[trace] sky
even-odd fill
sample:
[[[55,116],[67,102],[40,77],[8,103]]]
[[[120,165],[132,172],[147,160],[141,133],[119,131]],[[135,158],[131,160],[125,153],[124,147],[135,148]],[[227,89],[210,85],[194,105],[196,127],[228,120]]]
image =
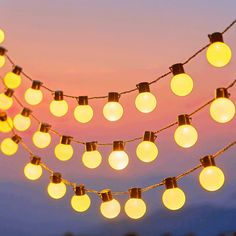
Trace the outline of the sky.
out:
[[[183,62],[197,50],[208,43],[208,34],[222,30],[235,19],[236,2],[232,0],[224,1],[184,1],[141,1],[137,0],[123,1],[104,0],[90,1],[54,1],[0,0],[0,28],[4,29],[6,36],[3,46],[7,48],[10,56],[25,72],[54,90],[63,90],[66,94],[95,96],[106,95],[112,91],[120,92],[134,87],[140,82],[151,81],[167,71],[172,64]],[[63,118],[53,117],[49,111],[49,104],[53,97],[45,89],[43,104],[32,108],[36,116],[42,121],[48,122],[59,132],[83,141],[109,142],[142,136],[145,130],[157,130],[176,120],[178,115],[191,112],[214,96],[215,88],[229,85],[235,78],[236,26],[224,35],[224,40],[231,48],[233,56],[231,62],[224,68],[215,68],[209,65],[204,52],[185,66],[185,71],[194,79],[194,88],[192,93],[185,97],[177,97],[170,90],[170,76],[151,86],[151,91],[157,98],[157,108],[151,114],[142,114],[133,106],[137,92],[121,96],[120,101],[124,108],[124,115],[122,119],[114,123],[106,121],[101,112],[107,99],[93,100],[89,103],[94,108],[94,118],[89,124],[80,124],[73,119],[73,109],[77,105],[75,99],[67,99],[69,106],[69,113]],[[235,139],[236,119],[224,125],[214,122],[209,115],[209,106],[193,117],[192,123],[199,132],[198,142],[191,149],[183,149],[177,146],[173,139],[174,127],[158,135],[156,142],[159,150],[159,155],[155,162],[147,164],[139,162],[134,151],[138,142],[126,145],[130,160],[129,166],[121,172],[110,169],[107,159],[112,147],[104,147],[100,148],[103,158],[102,165],[93,171],[82,166],[81,156],[85,148],[81,145],[73,145],[75,153],[70,161],[63,163],[54,157],[54,147],[59,141],[58,136],[52,135],[52,143],[48,149],[40,150],[34,147],[31,140],[32,134],[37,128],[37,124],[33,122],[31,129],[21,134],[27,145],[53,169],[61,172],[64,177],[98,190],[109,188],[116,191],[124,191],[131,187],[143,187],[159,182],[165,177],[177,175],[197,164],[201,157],[215,152]],[[136,229],[135,223],[128,220],[124,213],[111,222],[104,219],[99,212],[100,198],[91,194],[92,204],[87,214],[74,213],[69,204],[73,192],[69,187],[65,199],[54,201],[47,196],[46,187],[49,181],[49,175],[45,172],[40,180],[32,183],[24,178],[23,169],[28,160],[27,154],[21,147],[17,154],[11,157],[7,157],[1,154],[0,165],[0,230],[5,236],[24,235],[60,235],[67,231],[92,235],[94,230],[102,228],[106,230],[107,225],[111,231],[113,226],[125,222],[129,229]],[[204,206],[220,207],[231,210],[236,209],[235,194],[235,149],[232,149],[217,159],[217,165],[224,171],[226,178],[225,186],[216,193],[208,193],[201,189],[198,182],[199,171],[181,180],[179,184],[186,194],[187,200],[185,207],[181,211],[181,215],[189,213],[188,209]],[[161,221],[165,217],[157,212],[164,212],[170,218],[179,217],[165,210],[161,202],[162,188],[142,194],[148,208],[147,219],[154,215]],[[15,93],[23,102],[23,92],[32,85],[24,76],[22,84]],[[22,109],[15,103],[9,112],[12,117]],[[2,76],[12,68],[9,63],[0,72]],[[232,100],[236,102],[236,87],[230,90]],[[197,225],[192,224],[188,231],[198,231]],[[120,196],[119,200],[123,206],[126,200],[126,196]],[[139,224],[144,230],[147,225],[140,220]],[[170,228],[165,224],[163,230],[168,232]],[[2,139],[9,135],[0,135]],[[226,216],[222,221],[229,221]],[[229,231],[226,226],[222,230]],[[194,217],[191,213],[188,218]]]

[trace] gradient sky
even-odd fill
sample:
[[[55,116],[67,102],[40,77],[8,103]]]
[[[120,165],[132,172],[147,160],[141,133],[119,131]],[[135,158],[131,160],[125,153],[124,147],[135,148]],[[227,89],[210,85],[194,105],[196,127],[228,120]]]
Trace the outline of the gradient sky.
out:
[[[224,1],[151,1],[125,0],[115,1],[61,1],[25,1],[0,0],[0,27],[6,31],[6,39],[3,45],[7,48],[11,57],[29,74],[35,79],[43,81],[50,88],[63,90],[66,94],[79,95],[105,95],[110,91],[121,91],[132,88],[139,82],[150,81],[167,71],[169,66],[185,60],[194,52],[208,42],[207,34],[222,30],[235,19],[236,2],[232,0]],[[77,123],[72,116],[76,101],[69,99],[70,109],[69,114],[63,118],[55,118],[49,112],[49,103],[53,96],[44,90],[45,98],[42,105],[33,108],[35,115],[42,121],[46,121],[63,134],[69,134],[83,141],[97,140],[101,142],[110,142],[140,136],[147,130],[156,130],[176,120],[178,114],[189,113],[213,96],[215,88],[228,85],[235,79],[236,27],[234,26],[223,38],[232,49],[233,57],[229,65],[223,68],[214,68],[206,61],[205,52],[185,66],[185,70],[194,79],[194,90],[189,96],[181,98],[174,96],[170,90],[170,76],[155,84],[150,88],[157,98],[157,109],[150,114],[141,114],[134,106],[135,93],[120,97],[120,101],[124,108],[124,116],[120,121],[113,123],[106,121],[102,115],[102,108],[106,100],[94,100],[90,103],[94,110],[94,119],[86,125]],[[107,158],[111,149],[110,147],[101,148],[103,163],[97,170],[90,170],[82,166],[81,157],[85,147],[74,144],[75,155],[69,162],[63,163],[54,158],[53,148],[59,141],[58,136],[53,136],[53,142],[47,150],[39,150],[33,146],[30,139],[38,124],[33,123],[31,129],[22,135],[27,144],[53,169],[62,172],[64,177],[95,189],[110,188],[117,191],[126,190],[131,187],[142,187],[158,182],[165,177],[176,175],[198,163],[199,158],[207,154],[213,153],[235,139],[236,118],[225,126],[211,121],[208,107],[193,117],[193,124],[199,132],[199,140],[195,146],[187,150],[179,148],[173,140],[174,127],[156,137],[160,155],[154,163],[148,164],[138,162],[135,152],[136,143],[127,145],[130,162],[129,167],[119,173],[108,166]],[[47,196],[46,189],[49,177],[46,172],[39,181],[32,183],[24,178],[23,169],[28,160],[25,152],[21,148],[13,158],[1,155],[0,166],[0,230],[10,226],[10,222],[15,222],[9,235],[13,235],[13,229],[33,235],[34,229],[42,229],[41,235],[57,235],[66,231],[83,232],[92,227],[100,226],[106,221],[99,213],[100,200],[95,196],[91,196],[92,202],[90,210],[82,215],[74,213],[69,204],[72,193],[70,188],[65,199],[54,201]],[[236,208],[235,195],[235,148],[218,158],[216,163],[224,170],[226,181],[224,188],[216,193],[206,193],[199,186],[196,173],[182,180],[179,184],[187,194],[186,207],[208,204]],[[148,207],[148,216],[162,208],[161,197],[162,189],[147,192],[143,195]],[[16,95],[23,100],[23,91],[32,84],[24,78],[21,87],[16,91]],[[21,110],[16,104],[10,111],[12,116]],[[236,87],[231,92],[231,99],[236,102]],[[10,68],[9,63],[1,72],[3,76]],[[122,213],[117,219],[111,222],[118,222],[126,216]],[[121,204],[125,203],[126,197],[120,197]],[[1,135],[2,139],[8,135]]]

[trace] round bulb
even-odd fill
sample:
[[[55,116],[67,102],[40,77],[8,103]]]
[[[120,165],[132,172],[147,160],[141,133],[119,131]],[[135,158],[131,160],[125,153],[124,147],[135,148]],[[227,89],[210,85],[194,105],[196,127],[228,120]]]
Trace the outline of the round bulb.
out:
[[[228,45],[222,42],[214,42],[216,43],[212,43],[208,48],[206,54],[208,62],[212,65],[216,67],[222,67],[226,65],[230,62],[232,54],[231,55],[231,51]]]
[[[210,191],[215,191],[219,189],[223,186],[224,182],[225,179],[224,174],[221,169],[215,166],[207,166],[209,167],[205,167],[201,172],[199,176],[199,180],[201,185],[205,190]]]
[[[84,212],[89,209],[91,202],[91,201],[88,195],[86,194],[80,196],[74,195],[71,199],[71,205],[74,210],[78,212]]]
[[[103,114],[106,119],[110,121],[116,121],[120,119],[122,117],[123,113],[123,109],[122,105],[118,102],[108,102],[108,104],[107,102],[103,108]]]
[[[95,150],[93,151],[86,151],[83,153],[82,160],[83,164],[88,168],[92,169],[96,168],[100,165],[102,161],[102,157],[99,151]]]
[[[25,91],[24,96],[25,100],[28,104],[33,105],[37,105],[41,102],[43,98],[43,94],[41,90],[31,89],[33,88],[29,88]]]
[[[155,109],[156,105],[156,99],[154,95],[152,93],[148,92],[141,92],[143,93],[139,93],[136,98],[135,101],[136,108],[141,112],[146,113],[152,112]]]
[[[26,117],[20,114],[18,114],[14,117],[13,122],[13,124],[15,128],[19,131],[24,131],[26,130],[30,127],[31,123],[31,119],[28,117]]]
[[[13,128],[13,123],[11,118],[9,117],[8,116],[6,121],[1,121],[0,119],[0,132],[6,133],[10,132]]]
[[[59,199],[63,197],[65,195],[66,191],[66,185],[62,182],[58,183],[49,183],[47,190],[50,197],[54,199]]]
[[[74,116],[77,121],[83,123],[88,123],[93,117],[93,110],[91,106],[89,105],[78,105],[74,110]]]
[[[118,216],[120,212],[121,208],[119,203],[116,199],[112,199],[112,200],[105,202],[103,202],[100,206],[100,210],[102,215],[107,218],[110,219],[112,219]]]
[[[184,148],[188,148],[192,146],[196,143],[198,138],[198,134],[196,130],[193,126],[187,124],[185,125],[180,125],[176,130],[174,134],[174,138],[177,144],[182,147]]]
[[[1,93],[0,96],[0,109],[4,110],[8,110],[13,104],[13,100],[12,97],[9,97],[7,96],[3,93]]]
[[[0,43],[2,43],[3,42],[5,38],[5,34],[3,30],[1,28],[0,30]]]
[[[129,162],[129,158],[126,152],[122,151],[112,151],[110,155],[109,156],[108,160],[109,164],[113,169],[117,170],[121,170],[125,168],[127,167],[125,166],[127,166]]]
[[[171,89],[174,94],[178,96],[185,96],[191,93],[191,92],[193,88],[193,81],[191,77],[187,74],[186,73],[182,73],[174,76],[173,77],[171,81]]]
[[[217,122],[222,123],[226,123],[233,119],[233,118],[235,114],[235,106],[233,102],[230,99],[226,98],[217,98],[211,103],[210,108],[210,114],[213,119]]]
[[[133,219],[138,219],[142,217],[143,217],[146,212],[146,206],[145,202],[141,199],[135,198],[131,198],[126,202],[125,207],[125,211],[128,216]]]
[[[180,188],[176,187],[177,188],[166,189],[163,194],[162,199],[163,203],[165,206],[167,208],[171,210],[177,210],[181,208],[182,208],[185,203],[186,198],[184,193]]]
[[[57,117],[61,117],[65,115],[68,111],[68,105],[66,101],[65,100],[61,100],[59,101],[53,100],[50,104],[50,110],[53,115]]]
[[[31,163],[28,163],[24,168],[24,174],[26,177],[27,178],[30,180],[36,180],[40,178],[42,174],[42,167],[40,165],[36,165]]]
[[[5,65],[6,59],[4,55],[0,55],[0,68],[1,68]]]
[[[73,155],[73,147],[71,145],[67,144],[58,144],[55,148],[55,155],[58,159],[62,161],[66,161],[70,159]]]
[[[136,151],[136,153],[139,159],[144,162],[151,162],[155,160],[158,154],[158,150],[155,144],[155,143],[148,141],[143,141],[137,146]]]
[[[1,143],[0,148],[1,146],[1,152],[2,150],[3,154],[10,156],[15,154],[17,152],[18,148],[18,144],[15,142],[10,138],[5,138]]]
[[[21,76],[16,74],[12,72],[8,72],[4,78],[3,80],[6,87],[11,89],[15,89],[19,87],[21,83]]]
[[[51,137],[49,133],[39,132],[41,131],[36,131],[34,134],[32,140],[33,138],[33,142],[36,147],[40,148],[44,148],[48,147],[51,142]]]

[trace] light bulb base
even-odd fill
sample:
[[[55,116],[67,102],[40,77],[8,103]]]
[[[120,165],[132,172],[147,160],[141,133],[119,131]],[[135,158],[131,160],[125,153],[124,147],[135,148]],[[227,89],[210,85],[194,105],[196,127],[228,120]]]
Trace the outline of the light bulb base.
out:
[[[114,141],[113,144],[113,151],[123,151],[124,149],[124,142],[122,141]]]
[[[178,117],[178,124],[179,126],[183,125],[187,125],[186,124],[188,125],[191,124],[190,120],[192,119],[188,116],[190,115],[184,114],[180,115]]]
[[[210,40],[211,43],[220,42],[225,42],[223,41],[223,37],[222,33],[218,32],[214,32],[216,33],[213,33],[209,35],[208,36]]]
[[[177,188],[178,186],[177,187],[177,182],[175,177],[170,177],[165,179],[164,178],[164,183],[166,187],[166,189],[168,189]]]
[[[97,150],[97,142],[95,141],[91,142],[86,142],[85,147],[86,151],[88,152]]]
[[[154,132],[149,131],[145,131],[143,138],[143,141],[149,141],[154,143],[156,138],[156,136]]]
[[[70,145],[71,141],[72,141],[73,137],[69,136],[64,136],[64,134],[61,138],[60,144],[61,142],[61,144]]]
[[[138,85],[136,85],[139,91],[139,93],[147,92],[151,92],[150,91],[149,83],[147,82],[143,82],[139,83]]]
[[[46,123],[41,123],[40,126],[39,131],[44,133],[48,133],[51,127],[51,125]]]
[[[142,193],[141,188],[131,188],[130,190],[129,188],[129,192],[130,198],[132,198],[141,199],[142,195]]]
[[[25,117],[29,117],[32,112],[33,111],[27,108],[23,108],[22,113],[21,111],[21,115]]]
[[[10,89],[7,89],[4,94],[9,97],[12,97],[14,93],[14,90]]]
[[[3,47],[0,47],[0,56],[4,56],[6,53],[7,51],[8,50]]]
[[[109,92],[108,95],[108,102],[119,102],[119,100],[120,96],[119,93],[115,92]]]
[[[16,67],[15,65],[12,71],[14,74],[19,75],[21,74],[22,70],[22,68],[16,65]]]
[[[21,140],[22,140],[22,138],[16,134],[11,138],[17,145]]]
[[[101,198],[103,202],[107,202],[113,200],[112,194],[110,189],[104,189],[106,190],[102,190],[100,193]]]
[[[41,161],[41,158],[37,156],[32,156],[30,163],[34,165],[39,165]]]
[[[7,121],[7,114],[4,112],[0,112],[0,121]]]
[[[88,96],[79,96],[77,99],[79,105],[88,105]]]
[[[83,185],[77,185],[79,186],[75,186],[73,189],[76,196],[80,196],[85,195],[86,191],[85,190],[85,186]]]
[[[31,88],[36,90],[40,90],[40,88],[43,83],[42,82],[37,80],[33,80]]]
[[[229,98],[230,94],[228,92],[226,88],[217,88],[215,91],[215,99],[220,98]]]
[[[56,92],[55,90],[54,96],[54,100],[57,101],[62,101],[63,99],[63,91],[59,90],[58,90]]]
[[[213,157],[209,155],[207,156],[206,156],[200,159],[200,161],[203,167],[214,166],[215,166],[215,161]]]
[[[61,183],[62,179],[62,177],[60,173],[57,172],[53,173],[50,177],[50,181],[53,183]]]
[[[185,73],[184,68],[182,63],[178,63],[173,65],[170,67],[170,69],[173,75],[177,75],[180,74]]]

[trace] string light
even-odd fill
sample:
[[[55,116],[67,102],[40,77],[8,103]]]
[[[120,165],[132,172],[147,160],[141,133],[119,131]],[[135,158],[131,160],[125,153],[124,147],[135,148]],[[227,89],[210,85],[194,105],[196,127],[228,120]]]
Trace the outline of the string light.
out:
[[[1,47],[0,48],[0,68],[1,68],[5,65],[6,61],[5,55],[7,51],[5,48]]]
[[[93,111],[92,107],[88,104],[88,97],[86,96],[79,96],[77,100],[78,102],[78,104],[74,110],[74,116],[77,121],[83,123],[88,123],[93,117]]]
[[[40,166],[41,158],[36,156],[33,156],[31,160],[24,168],[24,173],[25,177],[29,179],[30,180],[36,180],[40,178],[42,174],[42,167]]]
[[[5,110],[7,110],[11,108],[13,104],[13,100],[12,97],[14,93],[14,90],[10,89],[7,89],[5,92],[0,94],[0,109]]]
[[[12,136],[14,137],[8,138],[3,139],[3,140],[0,145],[0,150],[1,148],[2,153],[8,156],[14,155],[17,152],[18,148],[18,144],[21,140],[21,137],[17,135]]]
[[[13,127],[13,123],[11,117],[7,116],[8,115],[4,112],[0,112],[0,132],[4,133],[8,133],[8,132],[12,131]]]
[[[56,146],[54,151],[57,158],[58,159],[62,161],[66,161],[70,159],[73,155],[74,151],[73,152],[73,147],[70,145],[71,141],[73,138],[70,136],[64,136],[64,134],[61,138],[60,142],[61,143]]]
[[[61,91],[55,91],[54,98],[54,99],[50,104],[50,111],[53,115],[57,117],[61,117],[65,115],[68,111],[68,106],[67,102],[63,99],[63,92]]]
[[[21,79],[22,80],[20,75],[22,71],[22,68],[18,66],[14,66],[12,71],[7,73],[3,79],[3,81],[6,87],[11,89],[15,89],[19,87],[21,83]]]
[[[0,30],[0,43],[2,43],[3,42],[5,38],[5,34],[3,30],[1,28]]]
[[[39,130],[34,133],[32,139],[35,146],[39,148],[44,148],[48,147],[51,142],[51,135],[48,133],[51,127],[52,126],[46,123],[41,123],[39,127]]]
[[[212,65],[216,67],[222,67],[226,65],[230,62],[232,53],[231,54],[231,50],[228,45],[224,43],[222,33],[216,32],[210,35],[209,34],[209,38],[211,43],[207,50],[206,54],[208,62]]]
[[[230,94],[228,93],[227,89],[223,88],[217,88],[215,92],[215,100],[211,103],[210,108],[210,114],[213,120],[214,120],[220,123],[226,123],[233,119],[233,118],[235,114],[235,106],[233,102],[229,99]]]
[[[31,110],[27,108],[23,108],[22,112],[19,114],[18,114],[13,118],[13,122],[14,128],[18,130],[19,131],[26,131],[31,125],[31,121],[30,117],[29,117],[32,112]]]
[[[41,90],[40,89],[40,88],[42,84],[42,82],[35,80],[34,81],[33,79],[31,88],[29,88],[25,91],[24,96],[26,102],[31,105],[37,105],[41,102],[43,98],[43,94]]]

